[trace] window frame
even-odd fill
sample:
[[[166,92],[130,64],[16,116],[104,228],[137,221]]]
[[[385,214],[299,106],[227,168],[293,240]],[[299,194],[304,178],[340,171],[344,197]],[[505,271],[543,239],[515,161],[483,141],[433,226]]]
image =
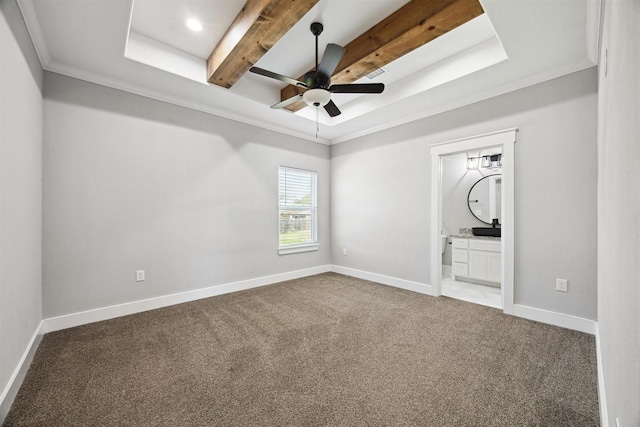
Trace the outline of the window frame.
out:
[[[319,250],[318,231],[318,175],[317,171],[280,165],[278,168],[278,214],[277,218],[278,222],[278,251],[279,255],[304,252],[315,251]],[[283,205],[280,200],[281,194],[281,176],[282,172],[287,170],[309,174],[312,178],[313,188],[312,202],[310,206],[294,205]],[[311,215],[311,241],[301,243],[285,244],[281,244],[281,212],[284,211],[310,211]]]

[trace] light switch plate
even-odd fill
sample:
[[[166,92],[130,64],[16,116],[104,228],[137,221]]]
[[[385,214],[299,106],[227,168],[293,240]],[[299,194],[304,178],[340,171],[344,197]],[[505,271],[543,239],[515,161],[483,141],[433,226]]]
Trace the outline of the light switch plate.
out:
[[[136,273],[136,282],[144,281],[145,279],[145,270],[137,270]]]

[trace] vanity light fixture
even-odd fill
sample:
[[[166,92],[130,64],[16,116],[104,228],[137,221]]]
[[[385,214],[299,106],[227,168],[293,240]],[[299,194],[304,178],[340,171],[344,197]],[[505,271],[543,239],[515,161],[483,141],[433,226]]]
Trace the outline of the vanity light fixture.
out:
[[[467,159],[467,169],[470,170],[477,170],[478,168],[478,162],[479,158],[477,157],[470,157],[470,155]]]
[[[497,155],[492,155],[488,156],[490,161],[490,165],[487,167],[492,169],[501,167],[501,154],[495,154]]]
[[[501,159],[503,154],[495,154],[491,155],[486,155],[479,157],[475,157],[467,156],[467,170],[476,170],[480,167],[483,168],[494,169],[502,167]]]

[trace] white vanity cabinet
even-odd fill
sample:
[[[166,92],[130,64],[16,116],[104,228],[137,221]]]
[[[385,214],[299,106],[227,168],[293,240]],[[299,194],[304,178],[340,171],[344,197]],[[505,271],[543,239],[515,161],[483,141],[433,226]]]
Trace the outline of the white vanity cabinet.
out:
[[[453,238],[452,241],[452,271],[454,276],[467,277],[468,275],[468,245],[469,239]]]
[[[500,241],[468,238],[452,238],[453,251],[452,256],[452,268],[454,276],[472,280],[501,283],[501,245]]]

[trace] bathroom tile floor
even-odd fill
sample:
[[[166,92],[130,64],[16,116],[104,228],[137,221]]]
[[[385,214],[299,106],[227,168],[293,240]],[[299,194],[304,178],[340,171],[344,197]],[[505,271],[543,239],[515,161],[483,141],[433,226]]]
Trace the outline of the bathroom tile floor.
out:
[[[501,295],[501,290],[500,288],[459,281],[456,281],[451,274],[450,266],[443,266],[442,279],[442,295],[461,300],[496,308],[502,308]]]

